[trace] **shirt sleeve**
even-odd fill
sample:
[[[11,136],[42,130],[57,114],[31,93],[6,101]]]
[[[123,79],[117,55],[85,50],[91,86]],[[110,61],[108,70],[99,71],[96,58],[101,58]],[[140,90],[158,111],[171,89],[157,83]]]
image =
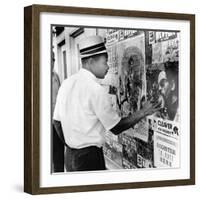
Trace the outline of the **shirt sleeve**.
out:
[[[121,118],[115,110],[112,105],[111,98],[110,98],[108,93],[103,89],[105,88],[100,88],[102,89],[98,89],[93,96],[92,101],[92,106],[95,113],[98,118],[103,125],[106,130],[107,131],[111,130],[121,119]]]

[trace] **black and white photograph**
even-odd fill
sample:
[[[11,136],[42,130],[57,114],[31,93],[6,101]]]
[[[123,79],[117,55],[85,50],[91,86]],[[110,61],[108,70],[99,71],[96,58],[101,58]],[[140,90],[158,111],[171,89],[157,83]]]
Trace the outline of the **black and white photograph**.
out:
[[[168,169],[180,168],[180,139],[181,141],[179,98],[179,71],[180,67],[179,54],[181,41],[180,36],[180,31],[147,29],[94,27],[53,24],[51,28],[51,50],[50,54],[51,60],[51,155],[51,173],[57,173],[86,172],[107,170],[108,174],[112,170],[138,170],[163,168]]]
[[[191,185],[195,183],[195,104],[194,100],[195,90],[194,50],[195,30],[195,16],[190,14],[118,10],[92,8],[33,5],[25,9],[25,75],[27,84],[25,86],[26,107],[25,118],[25,179],[25,191],[32,194],[106,190],[140,188],[182,185]]]

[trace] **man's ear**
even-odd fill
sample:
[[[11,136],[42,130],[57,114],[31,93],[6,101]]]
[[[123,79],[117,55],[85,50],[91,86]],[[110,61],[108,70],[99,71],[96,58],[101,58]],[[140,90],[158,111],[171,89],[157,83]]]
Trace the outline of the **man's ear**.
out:
[[[95,67],[95,63],[93,58],[91,57],[89,58],[88,59],[88,69],[91,71],[93,71]]]
[[[88,64],[92,65],[94,61],[94,60],[91,56],[88,60]]]

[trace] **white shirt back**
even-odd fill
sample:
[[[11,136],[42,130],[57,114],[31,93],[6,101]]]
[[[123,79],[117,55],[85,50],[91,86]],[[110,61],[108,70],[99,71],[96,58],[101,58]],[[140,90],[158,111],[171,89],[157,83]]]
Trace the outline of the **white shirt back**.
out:
[[[81,69],[78,73],[70,77],[63,82],[59,90],[55,107],[53,119],[61,122],[62,127],[64,135],[65,141],[71,148],[83,148],[89,146],[96,146],[101,147],[105,140],[105,132],[113,128],[121,119],[118,115],[116,111],[112,107],[110,98],[103,87],[99,84],[96,78],[92,73],[85,69]]]

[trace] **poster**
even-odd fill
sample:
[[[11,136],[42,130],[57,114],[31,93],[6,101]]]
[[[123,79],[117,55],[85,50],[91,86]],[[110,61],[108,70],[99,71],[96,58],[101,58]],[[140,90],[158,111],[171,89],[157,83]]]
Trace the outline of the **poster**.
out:
[[[179,126],[177,122],[170,121],[168,120],[164,120],[160,118],[152,118],[152,129],[154,132],[154,163],[155,167],[164,168],[176,168],[180,167],[179,160],[180,155],[179,157],[180,131]]]
[[[108,140],[105,149],[108,157],[114,160],[124,168],[130,169],[139,168],[148,168],[171,167],[175,168],[179,166],[179,136],[172,137],[168,131],[174,132],[178,129],[179,119],[178,77],[179,71],[179,33],[174,32],[144,31],[132,30],[112,29],[107,31],[106,44],[108,52],[108,58],[109,72],[103,81],[103,85],[109,85],[109,93],[111,97],[111,101],[114,108],[122,118],[130,115],[134,115],[137,111],[143,108],[143,104],[146,100],[152,103],[161,103],[161,109],[153,115],[145,118],[118,136],[118,141],[112,142],[112,138]],[[114,143],[118,142],[121,150],[117,153]],[[165,128],[164,124],[172,124]],[[151,58],[149,61],[146,57]],[[161,128],[161,121],[163,125]]]
[[[173,39],[167,40],[161,42],[153,43],[152,46],[152,63],[155,64],[160,63],[171,62],[178,61],[179,54],[178,56],[179,50],[178,52],[179,46],[179,39],[177,34],[177,37]]]
[[[145,40],[144,33],[140,34],[140,35],[130,38],[118,43],[117,48],[117,59],[118,67],[119,81],[119,85],[118,96],[119,102],[118,102],[122,117],[126,117],[134,113],[142,108],[142,105],[146,98],[146,86],[145,63]],[[146,141],[148,137],[147,133],[147,129],[145,119],[144,119],[129,130],[136,137]]]

